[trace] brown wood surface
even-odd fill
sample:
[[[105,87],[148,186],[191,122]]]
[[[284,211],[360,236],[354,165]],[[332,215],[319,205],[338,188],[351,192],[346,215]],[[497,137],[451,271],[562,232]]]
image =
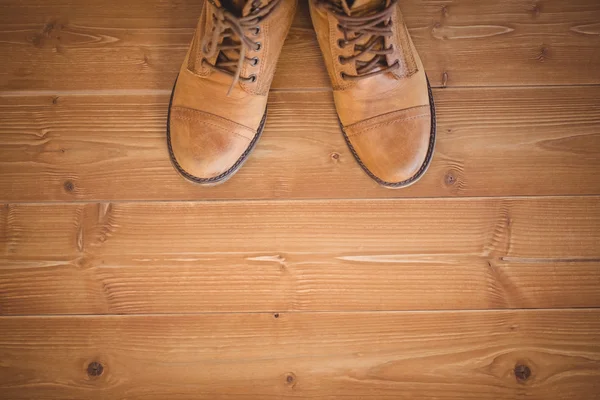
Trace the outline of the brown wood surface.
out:
[[[0,400],[9,399],[533,399],[600,399],[600,60],[600,3],[596,0],[402,0],[405,19],[433,86],[438,112],[438,142],[432,166],[421,181],[406,190],[381,189],[363,173],[347,149],[338,126],[328,80],[304,0],[299,9],[276,72],[265,134],[244,168],[227,184],[209,189],[186,183],[171,167],[164,142],[168,96],[200,12],[201,0],[3,0],[0,5],[0,206]]]
[[[2,211],[4,268],[0,270],[1,314],[64,314],[304,310],[387,310],[593,307],[600,306],[600,199],[596,197],[569,198],[491,199],[277,202],[137,203],[5,206]]]
[[[367,398],[388,399],[597,399],[600,374],[600,310],[533,310],[517,312],[482,311],[478,312],[217,314],[177,316],[43,317],[0,318],[2,369],[0,392],[9,399],[166,399],[363,399]]]
[[[17,90],[170,89],[183,59],[200,11],[201,0],[99,0],[87,1],[84,8],[78,0],[4,0],[2,6],[7,11],[0,18],[0,59],[4,60],[0,75],[0,90]],[[406,21],[433,85],[438,86],[458,86],[574,84],[600,84],[600,55],[598,51],[600,28],[600,3],[596,0],[550,0],[539,2],[528,0],[510,0],[482,2],[478,0],[432,0],[428,1],[411,0],[401,2]],[[301,0],[294,27],[288,37],[274,83],[274,88],[330,88],[308,13],[307,0]]]
[[[207,188],[191,184],[177,174],[169,161],[165,137],[168,94],[127,95],[4,96],[0,101],[0,201],[143,200],[170,200],[248,198],[347,198],[596,194],[600,192],[600,101],[600,87],[582,88],[489,88],[447,89],[435,91],[438,114],[438,140],[432,166],[419,184],[403,190],[390,190],[380,187],[363,172],[345,144],[337,120],[330,93],[277,92],[270,95],[269,118],[262,138],[249,160],[234,178],[223,185]]]

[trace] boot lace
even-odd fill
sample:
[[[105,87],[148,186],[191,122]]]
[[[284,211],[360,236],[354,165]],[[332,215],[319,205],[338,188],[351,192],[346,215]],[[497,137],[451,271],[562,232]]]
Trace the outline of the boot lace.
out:
[[[255,75],[244,77],[240,75],[244,62],[249,62],[253,65],[257,65],[260,60],[256,57],[246,58],[247,51],[260,51],[261,43],[251,39],[251,35],[255,37],[260,33],[260,24],[277,6],[282,0],[273,0],[264,7],[260,7],[260,0],[254,0],[250,13],[246,16],[238,17],[222,7],[211,7],[212,11],[213,27],[211,34],[204,37],[201,46],[203,58],[202,64],[215,71],[222,72],[234,78],[227,92],[228,96],[239,81],[248,82],[253,82],[257,79]],[[216,63],[212,64],[207,60],[213,57],[217,55]],[[231,50],[229,56],[224,52]]]
[[[386,56],[394,51],[393,45],[385,47],[385,38],[393,36],[392,23],[391,19],[397,0],[392,0],[389,5],[380,10],[370,14],[359,16],[349,16],[338,6],[326,0],[320,0],[318,4],[334,15],[338,21],[338,28],[344,35],[344,39],[338,40],[338,46],[342,49],[350,45],[354,45],[354,51],[352,56],[339,58],[339,62],[343,65],[354,61],[357,74],[353,75],[342,73],[341,78],[347,80],[358,80],[392,71],[400,67],[398,59],[392,65],[388,64]],[[359,60],[364,55],[374,55],[369,61]],[[361,44],[356,42],[363,41]]]

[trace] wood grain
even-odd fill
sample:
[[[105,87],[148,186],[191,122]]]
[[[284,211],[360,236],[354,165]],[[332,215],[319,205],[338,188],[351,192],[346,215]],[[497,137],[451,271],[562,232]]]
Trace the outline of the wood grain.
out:
[[[576,307],[596,307],[600,305],[600,200],[597,196],[568,198],[415,200],[268,202],[150,203],[7,205],[1,210],[2,236],[0,251],[0,310],[3,315],[41,314],[156,313],[227,311],[402,310]]]
[[[249,314],[226,314],[179,316],[44,317],[0,318],[0,350],[3,373],[0,379],[0,389],[9,399],[130,399],[134,398],[157,399],[340,399],[402,399],[406,398],[435,399],[597,399],[600,376],[600,310],[540,310],[536,311],[480,312]],[[87,368],[94,361],[104,367],[101,376],[89,376]],[[516,379],[514,371],[516,366],[528,367],[528,379]]]
[[[206,190],[181,179],[169,163],[165,141],[166,111],[171,88],[193,32],[202,0],[4,0],[0,6],[0,365],[0,399],[437,399],[600,399],[600,102],[600,3],[596,0],[501,0],[404,0],[401,8],[435,91],[438,114],[438,142],[432,167],[420,183],[400,192],[380,188],[361,171],[342,139],[323,62],[310,21],[306,0],[302,0],[277,68],[264,136],[247,164],[229,183]]]
[[[201,2],[196,0],[133,0],[125,3],[117,0],[90,0],[83,8],[79,1],[5,0],[0,18],[0,58],[4,62],[0,77],[0,90],[18,91],[25,90],[170,89],[183,59],[200,11]],[[598,47],[600,4],[595,0],[533,2],[529,0],[508,0],[483,4],[478,0],[433,0],[429,1],[409,0],[402,3],[405,18],[433,85],[438,86],[538,85],[600,84],[600,54]],[[308,13],[306,0],[301,0],[294,26],[286,42],[274,83],[274,89],[299,88],[330,88]]]
[[[438,138],[432,166],[420,182],[406,189],[396,191],[381,188],[363,172],[349,151],[342,137],[330,93],[277,92],[270,95],[269,116],[263,137],[247,163],[229,182],[209,189],[191,184],[179,176],[170,163],[166,147],[165,130],[169,95],[165,92],[129,95],[107,94],[49,96],[0,96],[0,201],[9,202],[31,201],[168,200],[254,198],[366,198],[401,197],[548,195],[584,195],[600,193],[600,102],[600,87],[575,88],[467,89],[448,89],[434,91],[438,113]]]

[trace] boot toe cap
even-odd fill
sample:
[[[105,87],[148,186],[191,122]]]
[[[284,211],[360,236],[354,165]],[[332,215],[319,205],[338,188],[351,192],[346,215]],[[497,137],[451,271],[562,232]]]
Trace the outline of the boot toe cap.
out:
[[[431,157],[434,135],[432,128],[431,114],[428,108],[421,108],[417,110],[406,110],[371,121],[362,122],[346,128],[347,137],[358,158],[364,169],[381,184],[388,187],[402,187],[410,185],[423,175],[429,163]]]
[[[218,116],[200,111],[181,107],[173,107],[170,114],[169,125],[169,142],[172,159],[180,171],[186,178],[202,183],[216,183],[227,178],[229,174],[234,172],[244,159],[253,141],[256,132],[246,127]]]

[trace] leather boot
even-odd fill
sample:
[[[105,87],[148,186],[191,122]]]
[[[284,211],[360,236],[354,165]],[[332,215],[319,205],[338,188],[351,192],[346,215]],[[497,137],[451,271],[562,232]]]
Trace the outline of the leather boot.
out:
[[[418,180],[425,172],[431,160],[435,141],[435,113],[432,95],[423,66],[405,25],[397,0],[309,0],[312,20],[332,83],[335,104],[346,142],[360,165],[372,178],[385,187],[398,188],[407,186]]]
[[[264,127],[267,113],[267,97],[276,65],[284,40],[291,25],[296,6],[298,0],[204,0],[204,7],[193,39],[177,79],[170,102],[167,131],[167,139],[170,156],[175,167],[185,178],[198,184],[213,185],[226,181],[239,169],[255,145]]]

